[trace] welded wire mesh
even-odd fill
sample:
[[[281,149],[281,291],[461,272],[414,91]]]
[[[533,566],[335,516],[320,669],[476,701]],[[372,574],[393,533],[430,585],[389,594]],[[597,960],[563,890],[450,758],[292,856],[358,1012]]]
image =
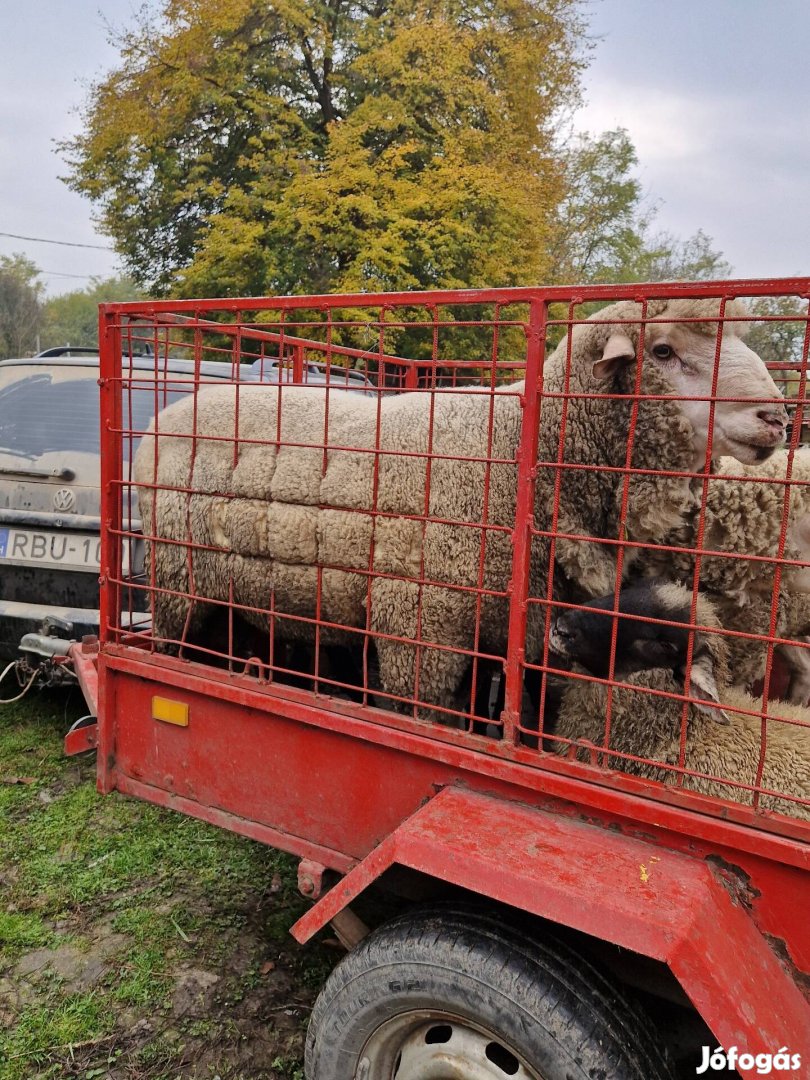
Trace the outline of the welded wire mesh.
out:
[[[734,283],[625,289],[531,290],[109,306],[103,352],[107,537],[104,554],[103,638],[107,643],[231,672],[276,694],[305,694],[322,709],[334,708],[517,761],[608,780],[616,771],[751,807],[808,818],[810,786],[810,549],[810,449],[805,449],[808,282],[780,285]],[[644,582],[679,584],[678,609],[627,610],[627,591]],[[598,644],[597,658],[554,635],[575,613]],[[717,731],[730,747],[738,734],[744,766],[722,770]],[[134,423],[133,393],[153,396],[153,428]],[[122,553],[131,543],[142,553],[142,566],[123,573]]]

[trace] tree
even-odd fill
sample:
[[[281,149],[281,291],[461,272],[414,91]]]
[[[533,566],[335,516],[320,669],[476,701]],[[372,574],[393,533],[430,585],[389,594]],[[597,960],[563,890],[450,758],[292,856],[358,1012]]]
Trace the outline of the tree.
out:
[[[76,346],[96,346],[98,342],[98,304],[105,302],[121,302],[139,299],[143,294],[127,276],[120,276],[107,279],[94,278],[87,288],[73,291],[50,298],[44,302],[41,340],[43,348],[68,344]]]
[[[103,229],[112,236],[135,282],[154,291],[211,295],[522,283],[552,279],[556,211],[565,189],[564,165],[555,150],[555,127],[561,111],[577,103],[584,27],[575,0],[285,0],[163,0],[160,20],[144,16],[134,30],[122,34],[122,65],[91,90],[81,135],[64,146],[70,165],[69,185],[94,201]]]
[[[597,135],[580,134],[568,141],[561,151],[565,178],[565,194],[559,205],[552,251],[557,282],[604,282],[704,280],[731,276],[731,267],[713,247],[713,241],[701,229],[684,241],[669,233],[652,231],[658,207],[646,199],[635,173],[638,163],[637,154],[626,130],[620,128]]]
[[[0,256],[0,359],[24,355],[36,351],[38,332],[41,324],[42,312],[40,301],[42,286],[38,279],[39,271],[33,262],[20,253],[9,256]]]
[[[565,194],[557,209],[552,258],[558,283],[611,283],[656,281],[707,280],[731,276],[732,268],[713,247],[713,241],[701,230],[683,242],[668,232],[652,232],[657,206],[647,201],[635,173],[639,159],[626,130],[618,129],[596,136],[581,134],[568,139],[562,150],[566,182]],[[592,314],[605,304],[596,302],[580,305],[579,317]],[[554,346],[565,333],[560,325],[549,334],[549,343]],[[552,305],[551,312],[554,318],[565,318],[566,305]]]
[[[699,229],[693,236],[685,240],[680,240],[670,233],[647,234],[643,236],[642,246],[624,268],[624,280],[655,281],[688,281],[724,279],[732,275],[732,266],[723,258],[722,253],[713,249],[713,239]]]
[[[747,344],[769,364],[790,365],[787,368],[772,367],[772,374],[777,384],[787,396],[795,397],[800,393],[802,381],[802,368],[807,366],[808,334],[808,300],[793,296],[759,297],[751,305],[752,314],[764,320],[752,325],[746,337]],[[805,369],[804,376],[805,383],[804,396],[808,396],[807,373]]]
[[[645,207],[640,183],[634,174],[638,161],[635,149],[626,130],[620,128],[594,136],[582,133],[570,139],[561,149],[565,180],[565,193],[557,209],[552,251],[556,280],[567,283],[624,280],[645,249],[645,237],[655,211],[654,207]]]

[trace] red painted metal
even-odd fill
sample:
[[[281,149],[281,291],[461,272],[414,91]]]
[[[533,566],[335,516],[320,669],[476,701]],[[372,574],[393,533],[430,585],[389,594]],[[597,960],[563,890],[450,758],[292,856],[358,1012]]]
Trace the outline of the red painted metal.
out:
[[[550,336],[568,336],[583,317],[581,305],[605,300],[796,295],[807,309],[810,280],[794,280],[502,290],[115,304],[101,314],[103,467],[102,636],[98,690],[99,787],[129,793],[253,837],[309,860],[301,875],[317,894],[324,868],[348,875],[297,925],[302,941],[393,862],[412,867],[668,963],[721,1042],[770,1053],[787,1043],[810,1059],[808,1011],[794,971],[810,976],[810,824],[760,808],[762,768],[754,785],[728,785],[728,799],[709,798],[680,786],[691,773],[683,759],[689,698],[666,691],[649,691],[683,704],[682,755],[667,785],[624,772],[645,759],[610,751],[622,771],[607,768],[596,747],[589,765],[549,751],[556,737],[547,731],[544,746],[523,720],[522,695],[526,673],[557,674],[619,686],[612,664],[607,680],[556,670],[545,644],[539,657],[526,654],[526,627],[531,605],[541,605],[547,629],[555,610],[576,605],[530,594],[530,564],[535,538],[590,540],[559,528],[560,487],[566,469],[611,471],[618,479],[620,534],[599,539],[621,566],[629,551],[646,546],[626,536],[630,478],[663,472],[632,465],[641,382],[638,374],[624,464],[605,466],[565,461],[564,427],[554,461],[538,461],[538,433],[548,401],[584,399],[611,401],[617,394],[544,391],[542,373]],[[261,439],[193,430],[191,458],[221,441],[234,462],[247,446],[314,449],[323,474],[331,454],[372,454],[369,560],[349,567],[359,581],[402,580],[415,590],[415,636],[403,639],[373,626],[370,588],[366,588],[365,620],[349,629],[363,676],[351,676],[319,647],[338,625],[322,602],[323,575],[346,566],[317,564],[317,597],[309,614],[286,611],[272,588],[263,607],[237,605],[232,576],[223,595],[205,598],[224,628],[195,641],[189,638],[190,615],[179,638],[161,641],[122,616],[121,543],[134,534],[122,515],[133,486],[126,446],[141,435],[121,412],[121,389],[134,379],[123,349],[134,329],[153,334],[157,403],[162,359],[181,349],[198,363],[193,394],[205,392],[199,361],[216,358],[229,363],[241,395],[241,363],[267,356],[292,364],[295,381],[305,381],[305,361],[317,357],[327,372],[353,362],[377,381],[376,439],[365,447],[337,444],[329,429],[336,391],[328,391],[323,430],[311,444],[282,439],[281,410]],[[477,581],[456,583],[430,578],[422,555],[401,574],[376,570],[374,534],[394,516],[424,535],[434,525],[476,530],[481,539]],[[429,392],[424,450],[402,454],[424,469],[418,505],[401,514],[379,506],[384,396],[419,389]],[[490,395],[485,454],[456,458],[436,446],[437,395],[448,386]],[[480,468],[483,488],[480,520],[470,522],[430,511],[435,462],[450,459]],[[437,585],[469,600],[475,612],[475,635],[461,647],[424,639],[423,598]],[[198,596],[197,557],[223,548],[191,535],[192,472],[172,487],[187,523],[187,537],[160,541],[182,549],[190,585],[156,580],[153,543],[143,591],[175,597]],[[429,650],[463,657],[471,682],[466,706],[435,708],[426,720],[419,688]],[[371,682],[374,647],[392,640],[415,646],[414,695],[393,694]],[[703,490],[695,547],[661,545],[661,551],[751,559],[784,570],[797,564],[785,557],[786,515],[777,557],[717,552],[703,542],[709,460],[703,469],[676,473]],[[513,458],[493,454],[495,394],[519,395],[523,424]],[[517,495],[514,522],[491,521],[490,479],[495,469],[514,469]],[[505,596],[508,644],[502,656],[483,649],[483,604]],[[486,581],[484,548],[511,539],[512,574],[506,592]],[[540,469],[557,470],[550,529],[539,529],[534,518],[534,487]],[[799,362],[774,368],[799,394],[792,449],[801,439],[808,335]],[[489,673],[500,667],[505,675],[503,708],[488,727],[478,705]],[[251,656],[238,652],[239,613],[265,616],[269,629]],[[189,706],[187,728],[152,719],[151,698],[158,694]],[[278,630],[291,625],[312,630],[315,647],[302,664]],[[775,598],[769,634],[741,635],[769,645],[766,687],[773,698],[772,649],[791,640],[777,635]],[[140,496],[154,500],[165,487],[156,471]],[[710,393],[710,410],[733,400]],[[603,747],[610,748],[611,718],[608,710]],[[715,340],[715,362],[720,357],[722,325]]]
[[[99,649],[98,639],[94,637],[87,637],[80,643],[72,645],[68,651],[85,700],[93,715],[98,716],[98,671],[97,664]]]
[[[419,758],[426,757],[466,773],[480,774],[485,783],[512,782],[529,797],[530,793],[573,801],[587,813],[595,811],[623,819],[625,830],[636,826],[649,837],[651,827],[665,826],[684,836],[683,843],[689,847],[697,837],[709,844],[725,846],[810,871],[810,854],[806,826],[732,803],[724,804],[722,815],[702,816],[693,811],[714,808],[715,801],[620,773],[599,769],[555,757],[544,757],[540,769],[536,753],[518,748],[505,762],[506,755],[485,738],[448,731],[426,734],[424,723],[376,709],[355,707],[341,700],[287,688],[260,686],[254,678],[210,670],[169,657],[151,658],[150,682],[142,685],[143,705],[127,722],[132,726],[150,714],[148,703],[161,685],[185,702],[190,694],[215,697],[224,709],[226,701],[236,707],[229,715],[229,724],[245,723],[234,730],[244,742],[243,751],[260,735],[259,716],[278,717],[352,737],[351,754],[366,753],[357,743],[365,741],[405,753],[414,767]],[[102,659],[109,672],[117,672],[101,684],[122,685],[119,674],[144,679],[144,666],[117,646],[109,646]],[[251,715],[241,718],[239,710],[248,710]]]
[[[735,867],[750,881],[752,918],[763,933],[781,940],[796,967],[810,974],[810,939],[805,912],[810,908],[810,846],[805,842],[696,812],[695,796],[628,777],[553,759],[545,768],[494,758],[482,737],[469,736],[464,746],[427,737],[422,723],[402,717],[400,730],[390,727],[382,710],[368,710],[368,718],[337,711],[343,704],[323,698],[320,705],[302,691],[298,701],[258,687],[253,679],[199,671],[199,665],[163,658],[147,670],[117,649],[104,653],[102,683],[115,689],[115,755],[98,754],[101,790],[119,790],[227,827],[344,873],[369,853],[438,790],[460,782],[469,788],[602,827],[607,845],[620,833],[644,841],[655,856],[661,848]],[[189,728],[174,728],[151,719],[151,699],[156,693],[189,703]],[[509,845],[509,833],[503,830],[500,843]]]
[[[323,891],[324,876],[329,869],[322,864],[309,859],[301,859],[298,868],[298,887],[300,892],[311,899],[316,900],[320,899]]]
[[[810,1005],[747,915],[744,885],[730,886],[706,862],[665,850],[656,855],[646,842],[619,835],[609,840],[600,828],[448,786],[401,825],[291,928],[295,938],[304,943],[393,864],[408,867],[666,963],[723,1046],[742,1046],[752,1053],[771,1052],[786,1044],[810,1062]]]
[[[727,281],[608,284],[603,285],[460,289],[381,293],[327,294],[277,297],[221,298],[206,300],[156,300],[102,304],[102,310],[112,316],[121,315],[149,319],[162,313],[192,313],[193,318],[209,312],[261,311],[270,310],[286,311],[381,307],[415,307],[426,304],[454,305],[475,304],[522,304],[541,297],[550,303],[582,303],[621,300],[713,296],[724,294],[732,296],[808,296],[808,277],[736,279]],[[752,315],[752,321],[760,320]]]
[[[521,670],[526,658],[524,648],[528,607],[527,601],[531,540],[537,455],[537,444],[541,410],[541,399],[537,392],[540,381],[545,351],[548,305],[536,299],[531,306],[527,344],[526,386],[523,429],[527,437],[522,438],[517,457],[517,484],[516,525],[513,540],[513,551],[509,636],[505,669],[506,679],[505,707],[503,717],[504,741],[513,745],[517,742],[521,707]]]
[[[68,651],[68,660],[77,678],[86,703],[93,717],[98,717],[98,665],[99,643],[95,636],[87,636],[79,643],[72,644]],[[64,752],[68,757],[98,748],[98,723],[94,722],[72,727],[64,738]]]
[[[64,752],[66,756],[73,756],[96,749],[98,744],[98,723],[92,723],[69,729],[64,739]]]

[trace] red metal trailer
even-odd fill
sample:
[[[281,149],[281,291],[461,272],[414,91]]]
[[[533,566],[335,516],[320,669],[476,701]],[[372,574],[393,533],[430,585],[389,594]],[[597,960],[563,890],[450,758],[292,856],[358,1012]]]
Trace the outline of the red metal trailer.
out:
[[[810,1077],[810,824],[810,793],[774,791],[762,780],[769,735],[779,721],[778,647],[807,641],[779,636],[781,576],[805,564],[786,553],[791,467],[779,487],[785,506],[778,551],[758,556],[772,580],[765,631],[738,635],[765,648],[761,762],[753,783],[729,782],[724,799],[692,791],[701,773],[685,757],[690,711],[684,686],[660,694],[682,706],[681,751],[656,781],[613,743],[609,704],[600,743],[558,737],[548,712],[552,682],[586,680],[620,691],[634,684],[615,670],[616,618],[606,677],[564,668],[548,649],[548,628],[559,613],[584,603],[555,594],[553,567],[544,593],[535,592],[534,550],[568,540],[598,545],[619,565],[650,545],[634,535],[631,481],[638,475],[668,476],[666,465],[634,460],[643,405],[653,399],[641,379],[664,300],[718,298],[711,327],[711,389],[683,400],[707,404],[711,426],[724,405],[746,401],[746,390],[718,393],[725,342],[745,322],[792,331],[793,353],[764,356],[789,396],[788,460],[800,453],[808,353],[808,279],[793,280],[113,304],[101,309],[103,493],[102,630],[97,660],[98,724],[70,735],[73,751],[97,743],[99,790],[116,790],[211,822],[300,856],[300,888],[315,904],[291,931],[303,943],[332,920],[356,946],[331,976],[314,1011],[307,1046],[308,1080],[439,1077],[644,1078],[674,1076],[675,1033],[648,1027],[637,991],[688,1006],[707,1024],[690,1070]],[[310,610],[289,605],[272,536],[260,553],[239,550],[228,523],[248,502],[238,469],[248,456],[277,463],[304,451],[322,480],[336,461],[367,459],[370,504],[325,497],[323,484],[308,502],[318,544],[303,577],[316,583]],[[170,353],[232,365],[232,406],[217,429],[203,420],[210,387],[195,380],[191,429],[144,436],[121,412],[122,386],[147,376],[127,363],[132,335],[153,341],[155,395],[167,390],[161,363]],[[557,341],[570,374],[580,324],[607,301],[636,303],[633,323],[612,319],[634,342],[631,391],[589,390],[567,375],[561,390],[548,389],[543,363]],[[142,585],[153,604],[184,604],[179,632],[137,622],[122,608],[133,587],[121,573],[121,544],[142,528],[130,515],[133,447],[145,437],[156,446],[153,474],[139,492],[150,552]],[[596,537],[567,532],[559,501],[566,471],[615,474],[615,533]],[[566,417],[581,402],[628,417],[626,459],[615,465],[567,458]],[[697,493],[697,541],[657,545],[659,555],[687,551],[700,560],[735,556],[712,548],[702,529],[714,467],[711,429],[703,460],[678,474]],[[436,576],[424,547],[431,529],[476,539],[476,580]],[[368,935],[349,908],[375,881],[422,901]],[[485,452],[448,451],[441,425],[448,394],[474,401]],[[417,392],[426,418],[421,449],[396,453],[386,440],[393,401]],[[478,519],[436,508],[448,459],[482,485]],[[470,641],[426,635],[426,604],[453,596],[475,614]],[[327,557],[322,513],[362,515],[371,541]],[[416,469],[418,504],[408,511],[385,504],[386,471],[397,456]],[[373,610],[381,595],[414,599],[414,635],[385,630]],[[408,526],[416,555],[395,570],[379,555],[386,528]],[[374,659],[392,652],[411,657],[412,694],[378,677]],[[351,579],[364,613],[349,626],[332,613],[329,589]],[[324,426],[304,440],[281,426],[306,393]],[[452,657],[458,676],[453,706],[429,696],[430,672]],[[336,418],[355,409],[371,417],[371,438],[348,443]],[[263,393],[277,415],[258,438],[241,417]],[[558,453],[543,459],[543,424],[554,399],[561,413]],[[267,580],[266,600],[245,599],[240,578],[249,558]],[[291,379],[257,384],[247,375],[264,359],[293,368]],[[187,468],[170,483],[158,460],[186,440]],[[227,534],[199,532],[196,513],[215,499]],[[509,553],[508,581],[488,576],[487,544]],[[511,519],[494,510],[496,475],[515,493]],[[500,410],[522,417],[511,451],[503,453]],[[202,468],[215,452],[230,458],[224,475],[202,487]],[[87,649],[75,659],[91,697],[97,655]],[[548,520],[538,517],[536,491],[552,477]],[[352,394],[348,367],[363,371],[373,389]],[[546,620],[540,650],[528,643],[527,624]],[[202,570],[211,564],[227,568],[214,589]],[[170,551],[179,570],[171,582],[161,568]],[[796,303],[770,315],[769,301],[786,296]],[[500,620],[505,649],[492,645],[492,623]],[[742,316],[732,297],[762,302]],[[161,520],[174,504],[181,531]],[[780,814],[767,807],[774,793],[785,797]]]

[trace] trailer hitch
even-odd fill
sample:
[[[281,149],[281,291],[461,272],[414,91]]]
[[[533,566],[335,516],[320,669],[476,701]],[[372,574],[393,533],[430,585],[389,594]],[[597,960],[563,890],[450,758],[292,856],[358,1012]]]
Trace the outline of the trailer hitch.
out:
[[[48,616],[43,621],[38,631],[24,635],[19,644],[20,658],[8,665],[0,677],[0,681],[13,670],[22,691],[15,698],[4,699],[6,703],[20,699],[33,687],[39,689],[79,684],[90,712],[74,723],[65,736],[64,749],[68,757],[97,747],[97,717],[98,683],[97,661],[99,648],[98,638],[93,635],[84,637],[80,643],[71,638],[74,625],[55,616]]]
[[[18,645],[21,656],[16,664],[18,681],[29,682],[39,689],[65,686],[76,682],[76,675],[69,660],[70,649],[75,643],[72,623],[54,616],[47,616],[43,621],[38,632],[25,634]]]

